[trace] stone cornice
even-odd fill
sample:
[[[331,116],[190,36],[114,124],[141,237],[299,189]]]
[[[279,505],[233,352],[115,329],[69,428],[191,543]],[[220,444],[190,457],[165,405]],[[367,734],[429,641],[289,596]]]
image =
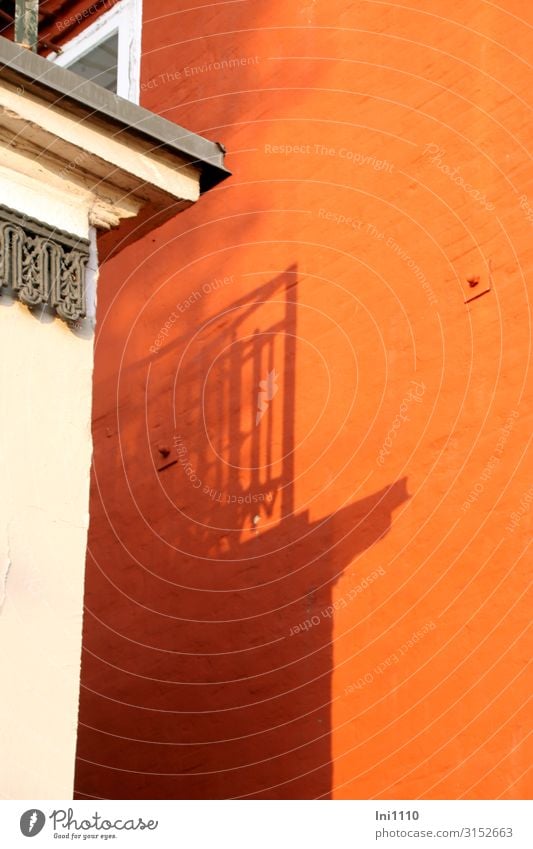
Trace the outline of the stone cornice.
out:
[[[0,78],[15,85],[20,92],[36,95],[41,102],[57,106],[75,116],[82,123],[94,121],[107,126],[115,136],[130,140],[141,139],[148,142],[151,150],[169,153],[175,162],[179,158],[192,165],[199,172],[202,192],[207,191],[231,175],[224,165],[225,150],[223,145],[205,138],[118,96],[87,80],[23,48],[0,36]]]
[[[148,142],[122,134],[118,136],[107,126],[95,118],[82,121],[60,107],[41,102],[36,95],[27,93],[0,79],[0,149],[2,165],[30,180],[65,192],[76,202],[87,207],[91,225],[101,229],[116,227],[122,219],[134,217],[146,206],[153,215],[169,209],[169,214],[175,214],[176,204],[189,205],[200,197],[200,172],[190,163],[163,150],[154,150]]]
[[[0,37],[0,186],[2,202],[9,204],[0,208],[0,287],[7,287],[28,307],[50,305],[63,320],[74,323],[94,311],[94,296],[87,297],[85,275],[88,264],[90,227],[104,232],[118,228],[117,244],[122,248],[198,200],[201,192],[228,177],[222,146],[187,131],[11,43]]]
[[[140,235],[145,222],[157,222],[158,226],[182,209],[198,200],[201,192],[229,175],[223,164],[224,154],[221,146],[185,130],[89,82],[41,57],[28,52],[0,37],[0,166],[20,182],[62,194],[73,204],[87,211],[89,225],[104,230],[116,228],[122,220],[139,218],[135,227],[135,238]]]

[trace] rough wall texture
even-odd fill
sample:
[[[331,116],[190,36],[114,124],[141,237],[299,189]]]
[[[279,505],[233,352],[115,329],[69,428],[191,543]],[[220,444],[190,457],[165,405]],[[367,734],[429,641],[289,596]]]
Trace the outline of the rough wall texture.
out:
[[[93,353],[92,330],[88,320],[75,329],[40,307],[32,311],[14,299],[6,286],[0,290],[0,415],[2,426],[0,449],[0,679],[3,688],[0,703],[0,794],[3,799],[46,799],[71,798],[73,791],[77,728],[85,561],[87,541],[91,455],[91,406]],[[17,211],[85,239],[89,236],[88,210],[67,201],[44,179],[38,188],[16,172],[19,164],[7,146],[1,149],[0,197]],[[1,250],[2,276],[7,255]]]
[[[528,615],[526,564],[533,492],[524,453],[532,426],[525,407],[530,338],[526,279],[531,266],[533,188],[528,159],[527,5],[517,0],[389,3],[334,1],[198,4],[156,0],[144,5],[142,105],[226,145],[233,177],[190,210],[108,263],[101,278],[94,411],[95,449],[76,787],[80,797],[158,797],[509,798],[526,796],[526,630]]]

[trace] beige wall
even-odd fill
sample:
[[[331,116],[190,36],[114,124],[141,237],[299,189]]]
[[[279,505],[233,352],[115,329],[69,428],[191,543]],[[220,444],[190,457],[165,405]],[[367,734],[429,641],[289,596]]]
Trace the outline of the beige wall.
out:
[[[52,315],[42,317],[4,295],[0,299],[0,583],[0,679],[3,687],[0,708],[0,794],[6,798],[72,798],[78,704],[84,573],[88,519],[89,478],[92,446],[90,428],[93,344],[90,319],[74,331]],[[83,237],[88,237],[87,209],[71,206],[42,187],[37,191],[27,181],[15,182],[13,173],[0,168],[0,195],[4,204]]]
[[[0,294],[0,673],[3,693],[0,702],[0,795],[9,798],[71,798],[73,791],[80,669],[81,636],[91,454],[91,401],[97,253],[94,247],[87,284],[88,317],[75,331],[50,314],[42,316]],[[143,213],[139,222],[144,231],[155,218],[159,223],[199,199],[200,170],[162,146],[106,122],[102,117],[65,109],[61,98],[52,104],[30,88],[1,79],[0,84],[0,203],[48,224],[86,238],[90,235],[89,222],[102,231]],[[121,241],[124,231],[111,235]]]

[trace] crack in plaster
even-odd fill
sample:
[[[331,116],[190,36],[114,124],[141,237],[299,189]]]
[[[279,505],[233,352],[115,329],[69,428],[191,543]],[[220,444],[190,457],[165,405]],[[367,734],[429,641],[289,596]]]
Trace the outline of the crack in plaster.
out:
[[[6,524],[5,529],[6,545],[5,554],[2,558],[1,594],[0,595],[0,612],[2,611],[7,594],[7,583],[9,574],[12,564],[11,556],[9,524]]]

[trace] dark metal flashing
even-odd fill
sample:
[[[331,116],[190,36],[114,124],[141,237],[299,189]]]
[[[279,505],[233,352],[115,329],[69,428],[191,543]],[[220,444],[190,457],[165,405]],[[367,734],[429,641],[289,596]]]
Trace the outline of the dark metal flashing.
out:
[[[71,109],[87,118],[101,118],[117,127],[117,136],[122,132],[135,135],[151,142],[154,148],[169,151],[187,160],[201,171],[200,189],[203,193],[231,175],[224,165],[224,147],[217,142],[212,142],[106,90],[99,86],[0,36],[0,78],[22,84],[27,91],[38,94],[52,103]]]

